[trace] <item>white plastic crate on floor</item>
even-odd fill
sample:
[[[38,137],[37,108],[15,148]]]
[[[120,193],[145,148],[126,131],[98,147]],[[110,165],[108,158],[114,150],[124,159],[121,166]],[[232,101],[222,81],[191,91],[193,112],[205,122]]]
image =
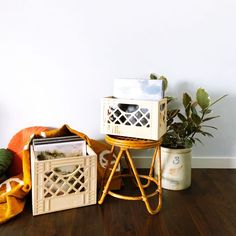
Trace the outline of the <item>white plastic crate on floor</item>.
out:
[[[32,205],[33,215],[37,215],[62,210],[96,204],[97,198],[97,157],[93,150],[87,145],[87,155],[85,156],[70,157],[48,160],[37,160],[34,154],[35,154],[31,145],[31,167],[32,189]],[[67,170],[66,174],[62,172],[63,168]]]
[[[106,134],[147,139],[156,140],[160,139],[166,131],[167,105],[167,99],[162,99],[157,101],[147,100],[120,99],[112,97],[106,97],[102,99],[101,110],[101,133]]]

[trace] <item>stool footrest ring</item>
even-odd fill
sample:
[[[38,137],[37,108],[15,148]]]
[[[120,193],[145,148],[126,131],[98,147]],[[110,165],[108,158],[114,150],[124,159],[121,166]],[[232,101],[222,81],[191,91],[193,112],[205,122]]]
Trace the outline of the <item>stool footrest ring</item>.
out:
[[[142,200],[144,201],[143,197],[141,195],[139,196],[132,196],[120,194],[116,193],[112,191],[108,191],[108,194],[114,197],[125,200]],[[141,178],[144,178],[149,180],[155,183],[157,186],[158,188],[158,181],[152,177],[144,175],[137,175]],[[155,190],[155,191],[145,196],[147,197],[145,198],[149,198],[154,196],[158,194],[160,194],[160,190],[158,189]],[[114,178],[125,177],[134,177],[130,174],[120,174],[122,175],[118,175],[114,177],[113,176],[113,180]]]
[[[138,174],[140,175],[137,175],[141,178],[143,178],[149,180],[153,182],[158,186],[158,180],[153,177],[145,175]],[[122,174],[114,176],[113,175],[113,179],[116,179],[122,177],[134,177],[133,175],[129,174]],[[143,185],[143,188],[149,187],[150,183],[147,185],[148,184]]]

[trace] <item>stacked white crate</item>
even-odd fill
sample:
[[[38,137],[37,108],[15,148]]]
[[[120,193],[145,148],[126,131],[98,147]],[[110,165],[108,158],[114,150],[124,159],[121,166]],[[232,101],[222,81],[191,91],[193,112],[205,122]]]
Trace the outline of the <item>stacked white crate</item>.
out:
[[[122,86],[117,82],[121,80],[115,80],[115,87],[117,84],[119,88],[114,88],[113,95],[118,95],[119,99],[117,96],[113,96],[102,98],[101,107],[101,122],[100,127],[103,134],[115,135],[145,139],[158,140],[165,134],[167,126],[167,98],[162,98],[163,94],[157,95],[156,99],[152,99],[156,96],[146,94],[142,94],[142,92],[138,86],[134,88],[125,87],[123,93]],[[126,83],[130,86],[134,83],[140,82],[143,83],[143,80],[135,80],[129,79]],[[130,106],[136,109],[130,112],[122,108]],[[150,83],[150,80],[145,80],[145,84],[146,82]],[[152,85],[154,81],[151,81],[151,85]],[[140,99],[143,95],[144,99]],[[140,98],[138,99],[132,99],[134,98]]]
[[[158,101],[137,100],[129,99],[119,99],[112,97],[107,97],[102,99],[102,104],[101,111],[102,109],[101,118],[101,133],[106,134],[147,139],[155,140],[159,140],[166,131],[167,103],[166,99],[162,99]],[[133,105],[137,106],[137,110],[131,113],[126,112],[120,108],[121,104],[124,105]]]

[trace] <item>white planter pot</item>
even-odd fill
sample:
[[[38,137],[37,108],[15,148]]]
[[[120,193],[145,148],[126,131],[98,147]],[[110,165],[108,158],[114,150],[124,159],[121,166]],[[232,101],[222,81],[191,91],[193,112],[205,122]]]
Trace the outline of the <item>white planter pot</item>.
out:
[[[191,184],[191,168],[192,150],[191,148],[185,149],[173,149],[161,147],[161,161],[162,183],[162,188],[170,190],[182,190],[188,188]],[[158,170],[157,161],[155,164],[155,176],[157,176]]]

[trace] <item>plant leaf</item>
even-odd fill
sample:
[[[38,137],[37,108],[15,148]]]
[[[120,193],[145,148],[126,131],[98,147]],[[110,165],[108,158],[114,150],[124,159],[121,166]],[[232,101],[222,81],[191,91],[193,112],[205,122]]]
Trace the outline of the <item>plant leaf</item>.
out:
[[[186,107],[185,112],[187,117],[189,118],[190,116],[191,107],[191,103],[188,103],[190,104]]]
[[[155,74],[151,73],[150,75],[150,79],[153,80],[157,80],[158,78]]]
[[[197,90],[196,97],[197,101],[202,110],[206,110],[209,107],[210,103],[210,98],[208,94],[204,89],[200,88]]]
[[[186,148],[191,148],[193,145],[194,142],[195,144],[194,140],[191,140],[187,139],[186,141],[185,139],[184,146]]]
[[[168,86],[168,81],[166,77],[162,76],[160,76],[159,80],[162,80],[163,82],[163,90],[166,91]]]
[[[197,112],[196,107],[198,103],[196,101],[191,104],[191,109],[192,113],[197,114]]]
[[[201,140],[197,138],[194,139],[196,140],[202,144],[203,144]]]
[[[191,106],[191,103],[192,101],[190,96],[186,93],[184,93],[183,96],[183,102],[182,100],[185,109],[185,113],[187,117],[188,119],[190,115]]]
[[[171,96],[167,96],[164,98],[167,98],[167,103],[171,102],[171,101],[175,100],[175,98]]]
[[[162,80],[163,86],[163,91],[165,92],[167,90],[168,84],[168,79],[166,77],[162,76],[159,77],[153,73],[150,74],[150,79],[153,80]]]
[[[172,118],[168,118],[167,123],[167,127],[168,127],[172,124],[173,120]]]
[[[204,111],[204,114],[210,114],[212,111],[213,110],[207,109]]]
[[[205,136],[212,137],[214,137],[211,133],[203,131],[199,131],[198,133],[200,133]]]
[[[184,93],[183,96],[183,104],[185,108],[189,106],[189,102],[190,104],[192,100],[190,96],[186,93]]]
[[[205,136],[204,131],[203,131],[199,129],[194,133],[198,133],[203,135],[204,136]]]
[[[218,116],[210,117],[203,119],[202,122],[205,122],[216,118],[220,117],[219,114]]]
[[[172,110],[168,110],[167,113],[168,119],[172,119],[173,118],[178,114],[179,110],[180,109],[174,109]]]
[[[209,128],[211,128],[217,130],[217,128],[213,126],[206,125],[202,125],[202,127]]]
[[[225,97],[229,95],[227,94],[223,95],[223,96],[219,98],[215,101],[210,104],[210,106],[212,106],[216,103],[218,102]]]
[[[184,122],[187,120],[184,115],[183,115],[180,113],[177,114],[179,119]]]
[[[201,119],[197,114],[193,113],[192,112],[191,117],[192,119],[195,124],[198,125],[201,123]]]
[[[207,134],[208,137],[212,137],[213,138],[214,137],[211,133],[207,132],[204,132],[206,136]]]

